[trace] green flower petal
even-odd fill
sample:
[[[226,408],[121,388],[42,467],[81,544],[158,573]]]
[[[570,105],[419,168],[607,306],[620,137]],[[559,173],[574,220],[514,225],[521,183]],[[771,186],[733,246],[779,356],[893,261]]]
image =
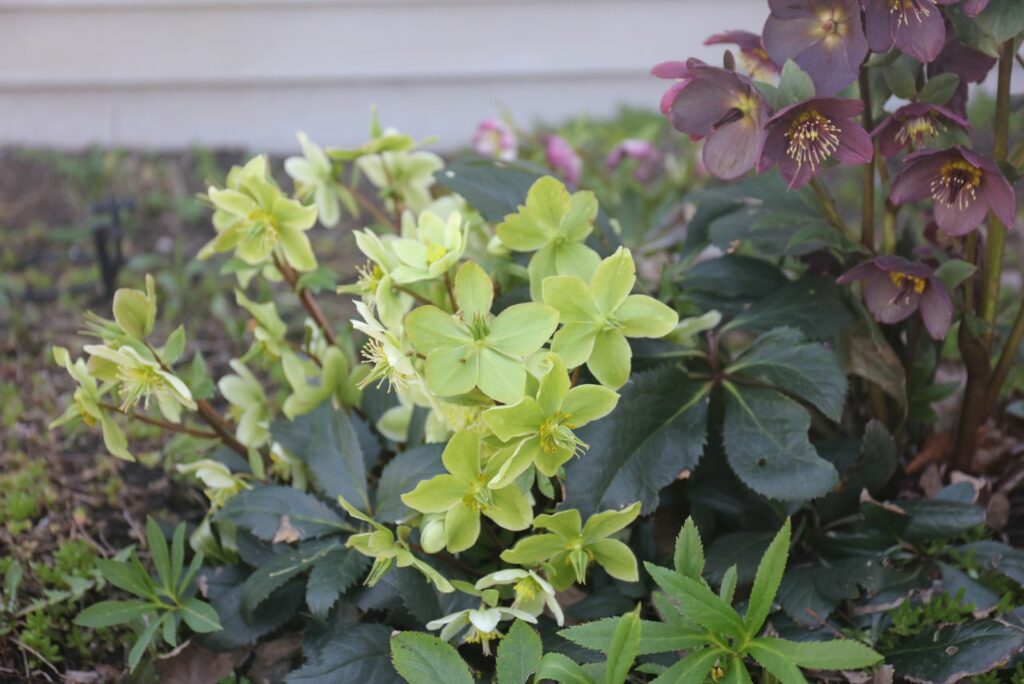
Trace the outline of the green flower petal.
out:
[[[460,309],[464,314],[465,320],[469,321],[478,316],[482,317],[489,314],[493,301],[494,290],[492,281],[487,275],[483,268],[474,262],[468,261],[459,268],[455,278],[454,293]]]
[[[594,273],[591,283],[593,293],[599,307],[604,314],[609,315],[616,311],[625,300],[634,287],[636,279],[636,271],[634,262],[629,250],[621,246],[614,254],[601,262]]]
[[[416,308],[405,317],[405,325],[408,336],[413,346],[419,353],[428,355],[438,349],[455,347],[465,345],[472,342],[472,337],[463,327],[459,325],[451,315],[432,305],[427,305]]]
[[[574,368],[584,364],[591,356],[597,337],[600,332],[600,323],[568,323],[554,335],[551,347],[554,352],[560,356],[567,368]]]
[[[442,455],[442,461],[447,471],[465,483],[471,482],[479,476],[481,471],[480,448],[480,437],[476,433],[468,431],[461,431],[454,434],[448,443]]]
[[[587,365],[592,374],[604,385],[616,389],[622,386],[628,381],[631,369],[631,349],[625,337],[621,332],[614,330],[600,332],[597,336]]]
[[[317,266],[317,262],[307,235],[302,230],[295,227],[282,225],[279,237],[281,245],[287,260],[296,270],[304,272],[315,270]]]
[[[530,286],[531,299],[536,302],[543,301],[543,283],[550,277],[557,275],[556,256],[556,249],[554,245],[547,245],[536,252],[531,258],[527,268]]]
[[[543,284],[542,291],[544,303],[555,308],[559,313],[561,323],[566,324],[576,322],[596,322],[601,320],[601,314],[590,288],[581,278],[572,276],[553,276],[546,279]]]
[[[436,350],[429,355],[425,363],[425,378],[430,390],[443,398],[468,393],[476,386],[480,373],[481,354],[476,347],[466,346]]]
[[[657,338],[665,336],[674,330],[679,320],[678,314],[671,308],[663,303],[651,297],[644,295],[629,295],[614,313],[615,320],[622,326],[623,333],[628,337],[640,337]]]
[[[636,559],[629,547],[621,541],[610,539],[606,539],[591,544],[586,547],[593,555],[595,561],[600,565],[614,578],[629,582],[636,582],[639,578],[637,563]]]
[[[484,507],[482,512],[504,529],[515,531],[527,529],[533,520],[532,508],[526,495],[514,484],[492,492],[492,504]]]
[[[529,566],[537,565],[565,550],[565,540],[554,534],[540,534],[527,537],[518,541],[512,549],[505,550],[501,555],[501,559],[508,563]]]
[[[589,247],[581,243],[575,242],[560,243],[554,247],[555,267],[556,274],[562,276],[576,276],[586,281],[590,280],[601,262],[599,254]]]
[[[561,409],[564,413],[569,415],[568,423],[575,429],[609,414],[615,407],[619,399],[618,393],[605,387],[597,385],[582,385],[569,390],[562,404]]]
[[[561,357],[556,354],[551,354],[551,369],[541,378],[537,394],[537,404],[544,415],[551,416],[562,408],[562,405],[570,390],[571,384],[564,362]]]
[[[546,529],[565,539],[575,539],[581,535],[582,521],[579,511],[575,509],[570,509],[553,514],[547,514],[539,516],[535,519],[534,527],[540,529]]]
[[[410,507],[423,513],[444,513],[457,504],[471,492],[468,485],[460,479],[452,475],[442,474],[421,482],[411,491],[401,495],[402,501]]]
[[[530,397],[524,397],[522,401],[513,405],[496,407],[489,409],[482,414],[483,419],[492,432],[502,441],[506,442],[516,437],[537,433],[544,418],[537,401]]]
[[[621,510],[608,510],[593,515],[587,520],[582,532],[584,542],[589,543],[601,540],[625,528],[637,518],[641,509],[641,503],[637,502]]]
[[[480,515],[478,511],[460,503],[448,510],[445,519],[445,530],[447,542],[447,548],[449,552],[456,553],[471,548],[479,537],[480,529]]]
[[[538,449],[535,459],[535,463],[538,470],[544,475],[549,477],[553,477],[558,473],[558,469],[572,458],[574,452],[572,448],[568,447],[563,447],[551,452]]]
[[[477,384],[482,392],[496,401],[507,404],[514,404],[519,402],[524,396],[526,384],[526,372],[524,363],[499,353],[492,349],[481,349],[478,355],[479,365]]]
[[[548,340],[558,325],[559,315],[556,309],[546,305],[535,303],[525,303],[511,306],[500,313],[491,324],[487,340],[489,346],[512,356],[524,357],[540,349]]]

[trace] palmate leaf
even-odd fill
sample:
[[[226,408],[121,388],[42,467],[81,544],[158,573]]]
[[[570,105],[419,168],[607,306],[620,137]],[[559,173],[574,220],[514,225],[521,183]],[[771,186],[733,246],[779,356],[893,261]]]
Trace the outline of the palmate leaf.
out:
[[[729,374],[756,379],[802,400],[836,422],[841,420],[847,387],[846,376],[834,354],[823,345],[806,342],[802,333],[796,329],[783,327],[774,329],[760,336],[727,370]]]
[[[805,500],[821,497],[830,491],[839,478],[834,466],[820,457],[808,439],[810,417],[806,410],[794,401],[771,389],[739,387],[727,382],[726,410],[723,431],[723,441],[729,464],[740,479],[753,490],[772,499],[787,501]]]
[[[396,670],[410,684],[473,684],[473,678],[468,668],[453,646],[433,635],[416,632],[402,632],[391,638],[392,661]]]
[[[611,414],[578,430],[576,435],[590,447],[586,454],[566,464],[567,497],[563,507],[578,509],[586,515],[599,510],[618,509],[639,500],[645,513],[652,511],[657,506],[659,492],[684,472],[695,468],[703,452],[705,438],[709,387],[689,380],[686,373],[678,367],[665,367],[635,374],[621,390],[618,406]]]

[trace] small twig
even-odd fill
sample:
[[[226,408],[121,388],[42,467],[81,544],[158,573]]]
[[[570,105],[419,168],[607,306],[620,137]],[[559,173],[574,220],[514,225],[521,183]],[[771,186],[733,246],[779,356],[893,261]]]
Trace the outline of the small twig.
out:
[[[275,265],[291,288],[295,292],[303,306],[320,328],[328,342],[333,346],[337,346],[337,337],[317,303],[308,289],[300,287],[298,283],[298,276],[292,267],[284,261],[275,253],[273,257]]]
[[[397,232],[401,230],[398,223],[390,217],[368,198],[357,190],[350,187],[349,189],[358,204],[367,211],[380,223],[388,227]]]
[[[833,199],[826,189],[817,178],[812,178],[810,184],[823,208],[830,223],[848,238],[852,241],[856,239],[851,229],[847,225],[840,215]]]
[[[426,304],[433,305],[434,302],[422,295],[414,291],[403,285],[396,284],[392,284],[393,288],[412,297],[421,304]]]
[[[60,678],[61,674],[57,668],[39,652],[16,638],[11,639],[16,645],[32,654],[55,673]]]
[[[459,311],[458,303],[455,296],[449,272],[444,272],[444,283],[453,311]]]
[[[436,554],[429,554],[419,545],[410,541],[408,544],[409,548],[423,554],[437,559],[445,563],[461,570],[472,576],[480,577],[484,574],[477,568],[461,561],[453,556],[445,552],[441,552]]]
[[[97,405],[107,410],[119,413],[133,419],[146,424],[156,426],[168,431],[209,439],[217,439],[218,435],[213,432],[195,429],[154,418],[135,412],[124,410],[113,404],[101,402]]]
[[[581,373],[582,365],[576,367],[573,371],[571,378],[571,386],[574,387],[578,384],[580,377]]]

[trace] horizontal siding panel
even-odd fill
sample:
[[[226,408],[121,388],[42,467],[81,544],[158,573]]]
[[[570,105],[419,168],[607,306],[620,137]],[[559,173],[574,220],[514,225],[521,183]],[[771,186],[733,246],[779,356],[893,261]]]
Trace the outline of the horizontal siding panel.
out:
[[[291,80],[372,80],[400,76],[407,79],[484,77],[530,73],[645,73],[654,62],[691,53],[711,31],[750,25],[758,0],[731,0],[726,10],[720,0],[684,0],[673,3],[649,0],[567,3],[383,3],[367,5],[193,9],[38,12],[5,12],[0,19],[0,88],[131,87],[166,84],[173,86],[219,85],[229,82],[258,85]],[[714,21],[694,21],[694,17],[714,17]]]

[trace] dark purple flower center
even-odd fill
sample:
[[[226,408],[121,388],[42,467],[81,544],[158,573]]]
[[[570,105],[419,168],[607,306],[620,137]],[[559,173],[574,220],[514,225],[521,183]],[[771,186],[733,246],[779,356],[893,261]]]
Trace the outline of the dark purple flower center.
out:
[[[908,117],[903,123],[897,134],[896,138],[901,145],[911,144],[917,146],[927,139],[932,138],[945,130],[941,122],[931,113]]]
[[[921,295],[924,291],[926,287],[926,280],[920,277],[897,271],[893,271],[889,273],[890,281],[899,289],[890,302],[893,304],[909,304],[914,295]]]
[[[929,7],[935,9],[934,0],[889,0],[890,10],[891,14],[897,15],[897,26],[909,25],[912,16],[919,24],[932,13]]]
[[[933,198],[949,207],[956,207],[962,210],[967,208],[977,197],[977,193],[983,177],[983,171],[963,159],[955,159],[944,164],[941,168],[939,177],[932,181],[931,186]]]
[[[788,142],[787,154],[800,166],[807,164],[813,169],[831,157],[839,147],[841,130],[833,121],[814,110],[805,110],[795,117],[785,135]]]

